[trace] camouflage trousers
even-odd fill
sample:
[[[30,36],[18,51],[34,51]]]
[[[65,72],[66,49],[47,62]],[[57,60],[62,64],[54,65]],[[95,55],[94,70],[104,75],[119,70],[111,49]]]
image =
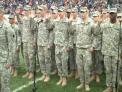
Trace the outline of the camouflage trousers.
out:
[[[94,50],[92,53],[92,67],[91,68],[92,72],[91,70],[92,74],[100,74],[98,75],[102,74],[103,70],[102,58],[102,54],[100,50]]]
[[[58,68],[56,66],[55,53],[55,46],[54,44],[51,48],[51,69],[52,71]]]
[[[56,63],[58,71],[58,75],[63,77],[67,77],[68,75],[68,52],[64,50],[64,48],[65,47],[56,45],[55,48],[55,53]]]
[[[108,87],[112,86],[110,87],[115,87],[116,82],[116,78],[118,75],[118,81],[119,79],[119,73],[120,65],[119,63],[118,74],[117,76],[117,60],[118,60],[117,56],[108,56],[104,55],[104,64],[106,72],[106,84]]]
[[[38,46],[38,50],[39,62],[41,69],[42,74],[48,74],[49,75],[51,71],[51,50],[44,46]]]
[[[92,62],[92,58],[91,54],[92,56],[91,52],[86,49],[78,48],[77,47],[76,56],[76,62],[78,70],[78,73],[80,77],[80,81],[83,85],[83,83],[88,84],[89,84],[90,80],[90,70],[92,69],[90,69]]]
[[[11,64],[13,68],[17,68],[17,67],[19,64],[19,52],[16,52],[16,49],[13,49],[10,53],[10,58]]]
[[[76,48],[74,47],[75,48],[70,48],[69,53],[68,51],[69,57],[68,59],[69,63],[69,70],[72,71],[76,70],[76,59],[75,61],[76,57]]]
[[[27,72],[33,72],[34,66],[33,62],[34,64],[34,48],[32,44],[33,43],[24,42],[23,44],[23,48],[24,60],[26,64],[26,68]]]
[[[5,63],[0,63],[0,78],[1,76],[0,81],[0,83],[1,87],[0,85],[1,91],[0,92],[11,92],[10,89],[10,83],[9,85],[10,81],[10,69],[6,69],[5,67]]]

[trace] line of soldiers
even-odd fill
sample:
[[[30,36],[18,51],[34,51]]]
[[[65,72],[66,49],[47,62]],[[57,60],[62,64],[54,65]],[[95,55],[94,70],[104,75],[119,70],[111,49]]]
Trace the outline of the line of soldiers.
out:
[[[22,44],[23,50],[24,61],[26,65],[26,73],[21,77],[25,78],[32,79],[34,70],[34,51],[36,47],[38,55],[37,55],[42,75],[40,79],[45,82],[49,82],[51,74],[56,74],[58,71],[59,80],[56,85],[67,86],[67,78],[75,75],[75,77],[80,79],[80,85],[77,86],[76,89],[80,89],[85,88],[86,91],[90,91],[90,82],[94,80],[99,83],[100,81],[100,77],[103,72],[105,66],[106,78],[106,84],[107,88],[102,92],[116,92],[116,83],[122,84],[122,74],[120,74],[120,67],[122,67],[121,56],[122,48],[121,31],[121,27],[122,13],[118,13],[116,8],[107,9],[103,9],[101,13],[95,10],[91,16],[89,16],[89,11],[86,7],[82,7],[78,13],[77,8],[67,9],[63,7],[58,8],[54,6],[51,7],[51,10],[48,10],[46,6],[42,5],[38,6],[36,10],[32,10],[30,6],[26,5],[24,8],[24,14],[15,15],[9,15],[9,22],[11,25],[11,27],[14,31],[14,35],[12,40],[10,39],[6,40],[11,44],[8,47],[9,51],[8,60],[10,62],[10,66],[12,70],[12,75],[17,76],[17,67],[19,59],[19,55],[21,46]],[[0,57],[4,57],[2,53]],[[4,92],[11,92],[9,91],[1,91]],[[1,39],[4,37],[0,35]],[[3,50],[1,46],[0,50]],[[104,60],[104,65],[102,64]],[[6,50],[5,48],[3,52]],[[17,19],[17,24],[16,22]]]

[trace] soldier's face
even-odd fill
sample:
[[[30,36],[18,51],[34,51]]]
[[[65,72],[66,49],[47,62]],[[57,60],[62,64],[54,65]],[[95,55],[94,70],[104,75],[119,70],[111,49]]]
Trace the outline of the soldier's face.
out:
[[[16,21],[13,19],[9,19],[9,23],[12,24]]]
[[[67,17],[70,18],[71,13],[67,13]]]
[[[57,17],[57,14],[56,13],[54,14],[53,12],[52,17],[54,19],[58,18]]]
[[[41,17],[42,16],[44,16],[46,11],[42,10],[40,12]]]
[[[110,15],[106,12],[104,12],[103,11],[102,16],[104,19],[108,17]]]
[[[81,16],[83,19],[87,17],[88,13],[86,12],[81,12]]]
[[[59,12],[59,17],[63,17],[64,16],[64,12]]]
[[[3,13],[0,13],[0,20],[4,19],[3,18]]]
[[[36,12],[36,16],[40,16],[40,10],[37,10]]]
[[[113,13],[113,12],[109,14],[110,22],[112,23],[116,23],[117,21],[117,13]]]
[[[99,16],[94,16],[93,19],[96,23],[97,22],[99,21]]]
[[[76,18],[77,17],[77,13],[75,12],[73,12],[72,15],[73,18]]]
[[[30,15],[31,11],[25,11],[25,15]]]

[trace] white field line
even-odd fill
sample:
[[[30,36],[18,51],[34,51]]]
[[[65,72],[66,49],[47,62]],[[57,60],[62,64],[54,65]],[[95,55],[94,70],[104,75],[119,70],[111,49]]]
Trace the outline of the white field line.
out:
[[[33,81],[30,81],[28,84],[24,85],[23,85],[20,87],[12,91],[13,92],[17,92],[23,90],[23,89],[28,87],[33,84]],[[40,82],[40,78],[37,78],[36,80],[36,84],[39,80]]]

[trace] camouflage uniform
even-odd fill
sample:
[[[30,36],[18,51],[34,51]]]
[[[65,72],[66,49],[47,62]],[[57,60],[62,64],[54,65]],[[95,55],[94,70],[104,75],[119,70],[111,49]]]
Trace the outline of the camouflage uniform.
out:
[[[68,46],[68,40],[67,25],[67,21],[66,23],[65,19],[61,19],[55,23],[55,29],[54,30],[55,34],[55,38],[54,42],[55,46],[55,53],[56,63],[58,70],[58,72],[59,76],[64,77],[66,77],[68,74],[68,65],[67,67],[68,59],[68,54],[67,50]]]
[[[87,23],[84,23],[83,21],[80,23],[76,24],[76,51],[77,49],[76,54],[76,62],[78,69],[78,73],[80,77],[80,81],[82,85],[83,84],[86,83],[84,84],[89,85],[90,79],[90,69],[92,62],[92,58],[90,49],[92,48],[92,34],[91,25],[90,21],[91,23],[90,19]]]
[[[109,22],[107,22],[101,25],[102,30],[101,28],[102,34],[102,52],[104,56],[104,63],[106,71],[106,83],[107,87],[115,87],[116,79],[117,66],[118,56],[118,51],[119,35],[119,28],[118,24],[113,24]]]
[[[38,49],[39,61],[41,69],[41,72],[44,74],[48,74],[49,76],[51,69],[51,59],[50,55],[51,55],[49,43],[50,42],[49,39],[49,35],[50,37],[49,32],[47,29],[46,20],[43,18],[39,18],[38,21],[39,19],[38,24],[38,28],[37,26],[38,30],[38,34],[37,39]]]
[[[19,51],[18,53],[21,52],[24,59],[23,49],[22,36],[22,28],[21,30],[22,26],[22,18],[23,16],[22,15],[18,15],[17,18],[18,23],[17,24],[19,28],[19,30],[20,30],[18,34],[19,34],[20,40],[20,44],[21,42],[19,49],[18,47]],[[21,51],[20,52],[20,50],[21,50]],[[19,60],[18,59],[18,61],[19,61]]]
[[[24,60],[26,62],[26,66],[28,67],[26,67],[28,72],[33,72],[33,61],[34,47],[33,48],[34,44],[34,36],[31,28],[32,22],[31,23],[32,18],[30,16],[30,18],[26,16],[23,17],[22,25],[22,29],[23,27],[22,32],[22,38],[23,46]]]
[[[101,45],[102,41],[101,43],[102,39],[102,35],[100,31],[100,24],[98,23],[93,23],[92,25],[93,39],[93,46],[91,46],[95,49],[94,50],[92,54],[92,58],[93,62],[92,67],[92,72],[96,74],[101,74],[102,72],[102,66],[101,63],[102,65],[101,60],[102,62],[101,55],[102,57],[101,49]]]
[[[11,46],[11,43],[13,39],[14,33],[11,27],[10,28],[10,24],[3,20],[3,21],[0,22],[0,61],[1,59],[0,66],[0,74],[1,80],[0,78],[1,82],[0,81],[1,85],[1,92],[11,92],[10,89],[9,85],[10,79],[10,70],[5,67],[6,64],[10,64],[12,63],[8,61],[8,56],[10,55],[9,50],[10,49],[9,46]]]
[[[15,51],[20,48],[21,42],[21,38],[19,34],[19,29],[17,24],[11,24],[11,26],[15,33],[15,36],[12,42],[12,46],[10,46],[11,50],[10,48],[11,52],[10,56],[11,54],[11,59],[12,65],[15,69],[19,63],[19,52]]]
[[[68,22],[68,31],[69,39],[68,37],[69,41],[69,44],[68,42],[69,48],[69,66],[70,72],[73,71],[77,70],[76,69],[76,65],[75,58],[76,54],[75,56],[76,53],[76,49],[74,40],[75,38],[75,30],[77,30],[73,28],[75,27],[72,25],[74,25],[76,21],[74,20],[70,22]]]
[[[49,32],[49,45],[51,53],[51,70],[55,70],[56,68],[55,54],[55,50],[54,39],[54,28],[55,24],[53,20],[53,19],[50,18],[48,22],[47,20],[47,28]]]

